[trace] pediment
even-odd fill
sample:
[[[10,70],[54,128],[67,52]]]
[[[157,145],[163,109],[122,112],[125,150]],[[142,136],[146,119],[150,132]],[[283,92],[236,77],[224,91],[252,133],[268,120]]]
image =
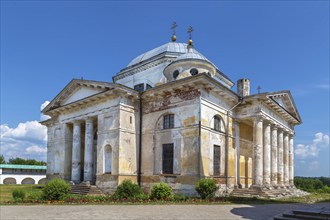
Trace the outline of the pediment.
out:
[[[42,110],[43,114],[53,109],[61,107],[78,101],[86,98],[91,97],[103,92],[107,91],[115,86],[115,85],[111,83],[94,81],[84,80],[79,80],[75,79],[71,81],[70,81],[58,95]]]
[[[71,94],[66,97],[66,99],[64,99],[60,105],[61,106],[69,104],[85,98],[92,96],[101,92],[103,92],[107,89],[101,89],[91,88],[84,86],[80,86]]]
[[[269,100],[268,104],[269,103],[272,103],[273,107],[276,108],[281,108],[298,120],[300,123],[301,121],[301,119],[290,92],[289,91],[285,91],[281,92],[277,92],[266,95]]]

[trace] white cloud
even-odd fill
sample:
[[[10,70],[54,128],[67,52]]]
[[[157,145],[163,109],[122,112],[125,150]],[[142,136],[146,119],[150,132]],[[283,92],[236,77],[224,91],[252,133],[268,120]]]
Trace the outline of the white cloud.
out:
[[[19,157],[29,159],[33,159],[46,161],[46,153],[47,131],[46,127],[42,125],[36,121],[28,121],[20,124],[16,127],[12,128],[5,124],[0,125],[0,135],[1,139],[0,142],[1,148],[1,152],[7,160],[11,158]]]
[[[47,151],[46,147],[41,147],[34,145],[32,146],[31,146],[27,148],[26,149],[27,152],[30,153],[34,153],[32,152],[39,153],[46,153]]]
[[[320,150],[323,148],[329,147],[329,136],[320,132],[314,135],[315,137],[312,142],[312,143],[306,145],[304,144],[297,144],[295,151],[295,154],[298,159],[302,159],[310,157],[318,157]]]
[[[46,115],[45,115],[41,113],[40,118],[41,122],[42,121],[46,120],[50,118],[50,116]],[[49,101],[45,101],[42,105],[41,103],[40,110],[41,112],[50,102]]]

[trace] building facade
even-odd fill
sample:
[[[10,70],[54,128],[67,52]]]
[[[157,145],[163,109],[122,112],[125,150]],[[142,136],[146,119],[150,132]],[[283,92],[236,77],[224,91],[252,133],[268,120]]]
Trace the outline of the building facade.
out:
[[[112,192],[125,179],[130,179],[141,184],[145,190],[149,190],[152,185],[161,181],[169,184],[175,191],[187,194],[195,194],[194,185],[201,178],[215,178],[219,186],[219,193],[229,192],[234,188],[293,188],[294,168],[293,147],[294,127],[302,121],[289,91],[269,92],[257,94],[250,94],[250,81],[246,79],[237,80],[237,92],[232,90],[234,83],[214,64],[194,48],[190,40],[188,44],[173,42],[168,43],[142,54],[131,61],[127,66],[114,76],[113,83],[74,79],[58,94],[42,112],[52,118],[40,123],[48,127],[47,162],[47,179],[58,177],[74,183],[88,182],[96,185],[105,192]]]
[[[0,184],[44,184],[46,181],[46,172],[47,166],[29,165],[6,164],[5,164],[0,164]]]

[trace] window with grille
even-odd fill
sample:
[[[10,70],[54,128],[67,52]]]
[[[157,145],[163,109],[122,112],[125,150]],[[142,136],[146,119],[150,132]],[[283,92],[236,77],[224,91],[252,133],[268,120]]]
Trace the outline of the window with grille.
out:
[[[173,163],[174,151],[173,153],[174,148],[173,143],[169,144],[163,144],[162,159],[162,168],[163,174],[173,174]]]
[[[165,129],[174,128],[174,114],[167,114],[169,115],[165,115],[163,119],[163,128]]]
[[[140,84],[138,84],[134,86],[134,90],[142,92],[143,90],[144,92],[144,84],[142,83]]]
[[[214,149],[213,162],[213,175],[216,176],[220,176],[220,146],[216,145],[214,145]]]

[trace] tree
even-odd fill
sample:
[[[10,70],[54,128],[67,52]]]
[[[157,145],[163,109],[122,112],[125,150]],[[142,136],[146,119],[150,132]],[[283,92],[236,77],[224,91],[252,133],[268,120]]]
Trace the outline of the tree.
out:
[[[15,158],[13,158],[9,159],[9,160],[8,164],[12,164],[25,165],[46,165],[46,162],[42,161],[37,161],[34,159],[25,159],[17,157]]]
[[[5,159],[3,155],[1,155],[0,158],[0,164],[5,164],[6,163]]]

